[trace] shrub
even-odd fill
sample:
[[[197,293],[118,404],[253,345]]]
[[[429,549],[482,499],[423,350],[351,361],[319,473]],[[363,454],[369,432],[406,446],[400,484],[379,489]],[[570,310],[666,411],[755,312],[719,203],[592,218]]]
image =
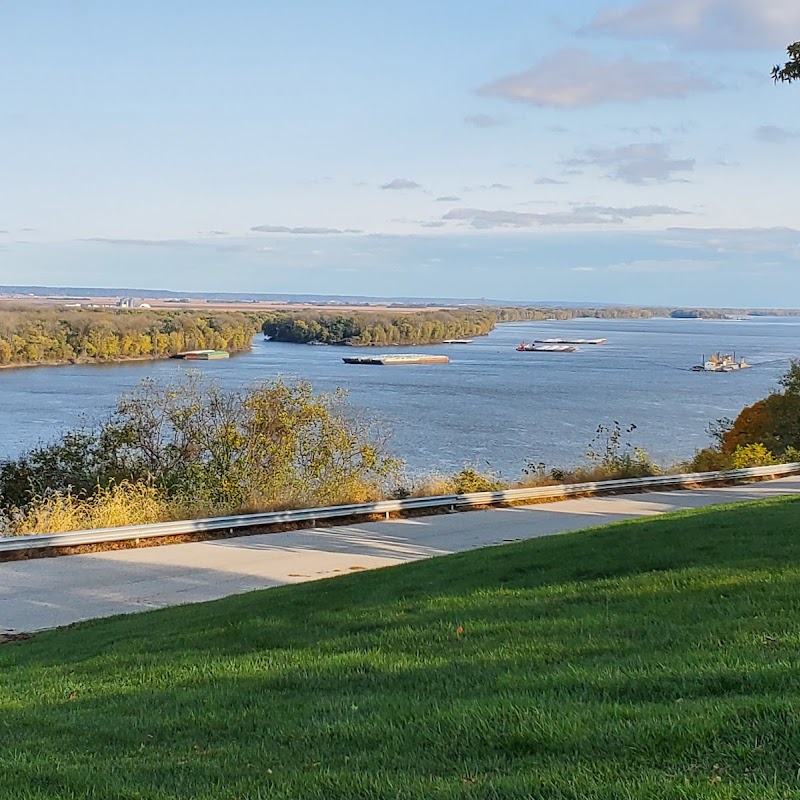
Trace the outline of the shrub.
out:
[[[711,447],[697,451],[688,466],[689,471],[696,472],[722,471],[733,468],[733,464],[731,455],[726,454],[715,448]]]
[[[650,461],[646,453],[625,439],[638,427],[634,423],[623,427],[615,420],[611,426],[599,424],[586,456],[594,468],[591,472],[607,478],[626,478],[647,477],[659,474],[659,468]]]
[[[776,460],[773,454],[761,443],[754,443],[748,445],[738,446],[732,455],[732,466],[736,469],[763,466],[768,466],[776,464]]]
[[[497,491],[505,487],[499,477],[492,474],[481,473],[470,467],[466,467],[453,477],[454,492],[458,494],[467,494],[471,493]]]
[[[58,442],[0,466],[0,490],[6,515],[14,507],[17,519],[41,512],[42,519],[71,518],[99,519],[99,508],[131,493],[133,485],[148,487],[167,503],[170,510],[157,513],[172,515],[180,509],[220,514],[370,501],[387,495],[402,464],[388,453],[386,438],[373,422],[348,407],[345,393],[315,394],[308,382],[287,383],[279,379],[231,393],[193,373],[175,382],[161,385],[147,379],[135,391],[121,398],[114,413],[94,431],[65,434]],[[140,518],[132,514],[120,517],[134,523]]]

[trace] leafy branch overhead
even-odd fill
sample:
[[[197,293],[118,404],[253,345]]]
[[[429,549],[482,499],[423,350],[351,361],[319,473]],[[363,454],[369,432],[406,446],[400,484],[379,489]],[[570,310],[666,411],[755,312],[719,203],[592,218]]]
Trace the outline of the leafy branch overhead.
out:
[[[800,42],[795,42],[786,49],[790,59],[783,66],[777,65],[773,67],[772,74],[773,79],[776,83],[781,82],[790,83],[794,81],[800,81]]]

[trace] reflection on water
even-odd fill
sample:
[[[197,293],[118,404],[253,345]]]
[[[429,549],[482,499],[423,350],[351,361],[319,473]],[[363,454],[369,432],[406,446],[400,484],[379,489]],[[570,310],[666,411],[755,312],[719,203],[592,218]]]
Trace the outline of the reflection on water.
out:
[[[445,345],[425,348],[425,352],[449,354],[452,363],[443,365],[382,367],[345,365],[340,358],[349,352],[340,348],[267,343],[256,337],[252,352],[224,361],[192,364],[230,388],[278,376],[307,378],[317,390],[348,389],[352,403],[375,414],[391,429],[393,450],[406,459],[411,470],[452,470],[470,462],[484,468],[487,463],[507,477],[516,477],[526,463],[543,461],[552,466],[580,462],[599,423],[636,423],[635,442],[662,463],[683,459],[708,442],[705,425],[719,417],[733,415],[774,388],[790,357],[799,354],[800,319],[763,318],[743,321],[659,320],[576,320],[560,322],[506,324],[470,345]],[[42,367],[0,371],[0,457],[9,457],[84,420],[92,423],[112,407],[117,397],[146,377],[169,379],[188,366],[175,360],[103,366]],[[584,346],[575,354],[516,352],[520,340],[558,336],[609,339],[604,346]],[[717,350],[744,355],[755,367],[736,374],[689,373],[689,367]]]

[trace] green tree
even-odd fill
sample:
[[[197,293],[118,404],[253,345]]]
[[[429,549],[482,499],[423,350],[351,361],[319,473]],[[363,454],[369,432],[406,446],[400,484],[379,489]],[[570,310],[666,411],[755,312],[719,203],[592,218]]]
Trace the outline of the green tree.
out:
[[[773,67],[772,74],[773,79],[776,83],[781,82],[791,83],[794,81],[800,81],[800,42],[796,42],[788,46],[787,51],[790,60],[781,65],[777,65]]]

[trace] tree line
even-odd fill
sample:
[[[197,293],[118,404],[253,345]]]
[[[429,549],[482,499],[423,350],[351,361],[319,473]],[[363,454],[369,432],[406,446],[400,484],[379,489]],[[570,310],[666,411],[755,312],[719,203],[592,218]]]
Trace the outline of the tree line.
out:
[[[723,312],[706,309],[669,311],[662,308],[636,307],[601,307],[593,308],[575,307],[545,308],[523,307],[482,307],[406,313],[378,312],[335,313],[312,311],[282,311],[270,313],[262,326],[263,334],[273,341],[338,345],[368,346],[432,344],[443,340],[487,335],[499,322],[565,320],[576,318],[624,319],[646,319],[671,314],[675,316],[693,316],[706,318],[723,317]]]
[[[448,339],[486,335],[492,331],[497,320],[496,312],[484,309],[462,310],[425,311],[402,314],[376,313],[333,314],[300,312],[284,312],[276,315],[264,322],[262,330],[271,340],[285,342],[364,346],[373,345],[402,345],[435,343]]]
[[[176,311],[105,309],[50,308],[46,309],[0,309],[0,365],[20,365],[42,363],[69,363],[165,357],[190,349],[218,349],[236,352],[248,349],[253,335],[259,330],[260,318],[240,312],[210,313],[186,310]]]

